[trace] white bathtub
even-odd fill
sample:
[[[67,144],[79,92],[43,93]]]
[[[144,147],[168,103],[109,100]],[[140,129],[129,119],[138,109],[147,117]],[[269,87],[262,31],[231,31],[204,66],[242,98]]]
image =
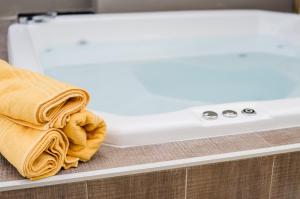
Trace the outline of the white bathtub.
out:
[[[44,23],[13,24],[9,29],[8,38],[9,60],[11,64],[50,75],[61,80],[76,84],[90,90],[92,94],[92,109],[107,120],[108,127],[108,135],[105,143],[121,147],[150,144],[242,133],[298,126],[300,125],[300,62],[298,67],[297,61],[300,57],[300,19],[299,15],[260,11],[191,11],[187,12],[172,12],[125,14],[107,14],[76,16],[61,16]],[[203,116],[204,111],[214,111],[219,116],[208,119]],[[236,111],[237,117],[223,116],[224,109]],[[257,114],[242,114],[244,108],[252,108]]]

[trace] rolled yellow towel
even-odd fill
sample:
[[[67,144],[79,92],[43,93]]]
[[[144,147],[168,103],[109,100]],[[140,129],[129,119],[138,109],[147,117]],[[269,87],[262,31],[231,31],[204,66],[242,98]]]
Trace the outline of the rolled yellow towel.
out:
[[[90,97],[87,92],[83,90],[57,81],[37,73],[12,67],[5,62],[0,60],[0,152],[11,164],[15,166],[22,175],[31,179],[38,179],[50,176],[55,174],[63,167],[66,169],[77,166],[79,160],[83,161],[87,161],[96,153],[104,139],[106,132],[106,125],[102,119],[85,109]]]
[[[71,114],[75,113],[85,108],[89,100],[89,96],[87,92],[81,89],[60,82],[47,77],[43,75],[26,70],[13,67],[1,60],[0,61],[0,114],[3,115],[17,123],[26,126],[39,129],[58,128],[63,128]]]
[[[71,115],[70,119],[67,124],[63,129],[64,133],[68,136],[70,142],[70,146],[68,151],[68,155],[74,157],[78,157],[82,161],[88,161],[97,151],[104,138],[106,130],[106,126],[103,120],[92,113],[88,111],[84,111]]]
[[[19,172],[23,176],[30,179],[35,180],[55,175],[61,168],[63,166],[66,168],[77,166],[77,159],[70,157],[66,157],[69,144],[67,137],[60,129],[38,130],[27,127],[15,123],[3,117],[0,120],[0,152]]]

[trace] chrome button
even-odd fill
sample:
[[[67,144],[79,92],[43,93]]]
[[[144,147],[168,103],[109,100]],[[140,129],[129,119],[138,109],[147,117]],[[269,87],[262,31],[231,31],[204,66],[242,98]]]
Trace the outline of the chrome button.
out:
[[[224,117],[230,118],[234,118],[237,117],[237,112],[233,110],[224,110],[222,113]]]
[[[246,108],[242,110],[242,113],[246,115],[256,115],[256,111],[254,109],[248,108]]]
[[[218,114],[216,112],[212,111],[206,111],[202,113],[202,117],[205,119],[210,120],[214,120],[218,118]]]

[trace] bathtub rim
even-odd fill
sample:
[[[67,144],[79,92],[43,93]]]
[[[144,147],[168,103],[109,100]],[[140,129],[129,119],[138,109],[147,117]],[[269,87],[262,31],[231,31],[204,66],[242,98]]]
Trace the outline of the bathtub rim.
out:
[[[290,99],[285,99],[266,101],[241,102],[202,106],[189,108],[178,111],[141,116],[124,116],[116,115],[95,111],[94,112],[104,117],[108,124],[109,132],[105,143],[118,147],[126,147],[142,145],[163,143],[177,141],[187,140],[226,135],[230,135],[258,131],[291,127],[299,125],[300,108],[294,107],[300,103],[300,98],[292,98]],[[16,66],[25,65],[34,70],[42,73],[42,69],[36,55],[31,36],[27,25],[21,24],[14,24],[9,27],[8,40],[8,53],[10,63]],[[152,17],[156,18],[178,16],[178,14],[191,16],[205,13],[209,16],[232,14],[245,14],[262,15],[299,16],[295,14],[266,11],[252,10],[230,10],[222,11],[219,10],[215,11],[176,11],[168,12],[117,14],[103,14],[80,16],[63,16],[57,19],[62,21],[75,20],[87,20],[101,18],[117,20],[126,17],[130,19],[148,17]],[[258,113],[256,116],[250,117],[225,118],[221,116],[221,112],[228,109],[235,110],[239,113],[244,108],[254,108]],[[204,120],[201,116],[202,112],[209,110],[218,112],[220,119],[212,121]],[[161,136],[159,141],[156,137],[150,135],[154,132]],[[135,138],[141,134],[147,135],[148,140],[142,137],[138,139]],[[185,131],[189,133],[181,133]]]

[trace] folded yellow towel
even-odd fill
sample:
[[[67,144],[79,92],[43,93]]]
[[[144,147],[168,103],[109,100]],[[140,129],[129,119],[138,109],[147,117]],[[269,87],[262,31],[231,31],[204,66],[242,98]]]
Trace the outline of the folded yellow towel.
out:
[[[70,141],[70,146],[68,151],[68,155],[74,157],[78,158],[82,161],[88,161],[94,154],[98,149],[104,138],[104,132],[106,132],[106,126],[103,120],[96,116],[92,113],[88,111],[84,111],[71,115],[70,119],[67,123],[67,125],[63,128],[63,132],[66,134]]]
[[[89,99],[88,93],[83,90],[51,79],[42,75],[25,70],[12,67],[5,62],[0,60],[0,152],[11,164],[17,168],[21,175],[34,180],[50,176],[55,174],[63,167],[66,169],[77,166],[79,160],[83,161],[87,161],[96,153],[104,139],[106,132],[106,125],[102,119],[85,109]]]
[[[60,129],[38,130],[22,126],[2,117],[0,120],[0,152],[19,172],[23,176],[35,180],[54,175],[60,170],[63,165],[64,165],[69,144],[67,137]],[[72,166],[76,166],[76,160],[73,161],[74,165],[69,165],[66,162],[66,167]]]
[[[57,81],[37,73],[21,69],[13,68],[5,62],[0,60],[0,113],[13,121],[23,125],[38,129],[61,128],[65,126],[70,115],[83,109],[87,104],[89,100],[89,96],[87,92],[83,90]]]

